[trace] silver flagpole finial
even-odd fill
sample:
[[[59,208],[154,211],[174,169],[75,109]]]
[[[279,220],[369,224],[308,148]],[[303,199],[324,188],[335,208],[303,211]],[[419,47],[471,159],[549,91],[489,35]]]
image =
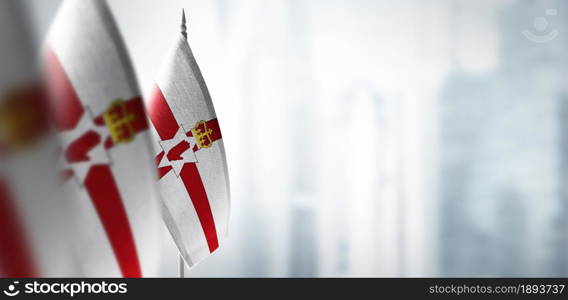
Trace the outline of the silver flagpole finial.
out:
[[[183,38],[187,39],[187,33],[186,18],[185,11],[186,10],[182,9],[182,17],[181,30],[181,34],[185,37]]]

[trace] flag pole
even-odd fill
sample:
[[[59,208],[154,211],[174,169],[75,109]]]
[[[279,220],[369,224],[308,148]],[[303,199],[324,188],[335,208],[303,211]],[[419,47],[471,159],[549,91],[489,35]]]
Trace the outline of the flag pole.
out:
[[[185,11],[186,10],[182,9],[182,15],[181,30],[181,34],[185,37],[183,38],[187,39],[187,33],[186,18]]]
[[[184,264],[183,258],[180,254],[179,257],[179,278],[184,278],[185,265]]]
[[[180,29],[181,29],[181,33],[186,40],[187,40],[187,33],[186,18],[185,11],[182,7],[182,19]],[[179,256],[179,278],[184,278],[185,272],[185,266],[183,258],[181,254]]]

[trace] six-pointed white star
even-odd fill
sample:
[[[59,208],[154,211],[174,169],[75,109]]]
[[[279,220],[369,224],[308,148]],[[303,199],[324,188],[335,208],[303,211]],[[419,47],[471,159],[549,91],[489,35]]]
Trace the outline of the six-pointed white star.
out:
[[[106,126],[97,126],[94,122],[94,118],[88,109],[85,109],[80,121],[74,129],[61,132],[60,139],[65,150],[59,158],[59,163],[61,170],[72,169],[75,176],[80,184],[83,184],[89,170],[91,166],[98,164],[110,164],[110,159],[104,146],[104,142],[109,136],[108,130]],[[90,131],[94,131],[100,136],[100,142],[85,154],[90,158],[86,161],[70,163],[65,156],[65,152],[72,143]]]

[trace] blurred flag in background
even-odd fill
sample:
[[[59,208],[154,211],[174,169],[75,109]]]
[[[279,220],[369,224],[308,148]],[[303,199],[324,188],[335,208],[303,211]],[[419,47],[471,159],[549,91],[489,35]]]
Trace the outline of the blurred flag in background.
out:
[[[55,140],[49,128],[45,99],[36,63],[36,55],[28,29],[26,15],[19,1],[6,0],[0,2],[0,277],[58,276],[68,276],[75,274],[74,261],[66,242],[61,202],[57,192],[57,183],[52,175],[55,167],[52,163],[56,147]]]

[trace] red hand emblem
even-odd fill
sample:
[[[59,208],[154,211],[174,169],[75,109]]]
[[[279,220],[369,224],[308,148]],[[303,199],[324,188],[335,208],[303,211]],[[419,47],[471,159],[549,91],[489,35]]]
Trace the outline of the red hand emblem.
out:
[[[168,152],[167,157],[169,161],[181,160],[183,159],[182,154],[190,148],[190,143],[184,140],[183,140],[175,146],[171,148]]]
[[[82,162],[90,160],[88,153],[102,141],[99,134],[92,130],[91,129],[79,138],[71,143],[68,147],[65,154],[67,161],[71,163]]]

